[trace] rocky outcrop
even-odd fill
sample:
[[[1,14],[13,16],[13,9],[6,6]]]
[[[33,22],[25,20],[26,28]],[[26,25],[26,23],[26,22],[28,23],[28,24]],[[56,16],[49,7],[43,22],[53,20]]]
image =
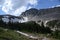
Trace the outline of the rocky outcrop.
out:
[[[53,8],[41,9],[40,10],[32,8],[22,13],[20,16],[27,17],[30,22],[31,20],[33,21],[40,22],[38,21],[43,21],[45,24],[46,21],[53,20],[57,20],[55,19],[60,20],[60,7],[55,7]]]

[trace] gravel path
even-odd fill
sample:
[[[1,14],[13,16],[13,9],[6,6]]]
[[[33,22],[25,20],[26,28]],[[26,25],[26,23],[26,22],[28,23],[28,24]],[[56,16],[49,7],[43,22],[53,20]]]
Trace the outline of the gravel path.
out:
[[[30,35],[26,33],[19,31],[16,32],[19,33],[31,39],[36,40],[48,40],[48,38],[44,37],[42,38]]]

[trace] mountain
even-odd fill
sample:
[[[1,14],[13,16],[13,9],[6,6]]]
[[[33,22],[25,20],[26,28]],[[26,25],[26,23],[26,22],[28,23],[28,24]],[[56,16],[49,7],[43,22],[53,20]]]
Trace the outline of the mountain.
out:
[[[38,22],[41,21],[45,22],[51,20],[57,20],[55,19],[60,20],[60,7],[55,7],[53,8],[42,9],[38,10],[39,9],[32,8],[28,10],[27,10],[20,15],[20,16],[27,17],[30,22],[31,20],[34,21]]]
[[[60,20],[50,20],[52,21],[48,21],[46,24],[46,26],[51,28],[51,29],[55,31],[56,29],[59,30],[60,30]]]
[[[35,16],[38,12],[38,10],[34,8],[27,10],[20,15],[20,16],[24,17],[28,17],[29,19]]]
[[[20,22],[20,23],[24,21],[25,19],[22,17],[10,15],[0,15],[0,20],[4,20],[2,21],[8,23],[9,21],[15,23],[16,22]]]

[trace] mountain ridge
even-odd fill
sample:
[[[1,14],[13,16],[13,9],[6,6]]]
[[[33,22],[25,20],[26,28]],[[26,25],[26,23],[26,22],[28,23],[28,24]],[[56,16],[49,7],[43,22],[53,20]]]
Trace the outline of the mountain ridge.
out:
[[[54,20],[55,19],[60,20],[59,16],[60,18],[60,7],[55,7],[53,8],[41,9],[40,10],[32,8],[28,10],[27,10],[20,15],[20,16],[27,17],[28,17],[28,20],[32,21],[30,20],[34,21],[37,21],[42,20],[43,21],[50,20]]]

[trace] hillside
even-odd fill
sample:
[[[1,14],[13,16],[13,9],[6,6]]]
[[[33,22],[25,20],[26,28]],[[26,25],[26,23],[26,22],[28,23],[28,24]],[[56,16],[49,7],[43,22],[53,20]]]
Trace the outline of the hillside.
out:
[[[0,20],[2,20],[7,23],[9,22],[13,23],[18,22],[20,23],[25,22],[26,19],[22,17],[10,15],[0,15]]]
[[[26,37],[20,34],[13,30],[7,29],[0,27],[0,40],[31,40],[26,38],[28,37]]]
[[[40,21],[44,21],[44,22],[48,20],[52,20],[56,19],[60,20],[60,7],[56,7],[52,8],[44,9],[37,10],[39,9],[32,8],[28,10],[27,10],[20,15],[20,16],[27,17],[28,17],[28,20],[37,21],[42,20]]]
[[[50,8],[49,9],[40,9],[39,11],[38,9],[32,8],[31,9],[25,11],[25,12],[22,13],[20,16],[13,16],[13,15],[0,15],[0,27],[2,27],[2,28],[0,28],[0,34],[1,34],[0,37],[1,40],[31,40],[26,38],[25,36],[23,36],[24,35],[24,33],[22,33],[22,32],[30,33],[30,34],[33,33],[33,34],[36,34],[40,36],[40,34],[42,34],[41,36],[43,36],[42,38],[44,38],[44,36],[47,38],[50,38],[50,39],[53,38],[53,40],[55,39],[60,39],[60,30],[59,30],[60,29],[60,7]],[[31,35],[30,37],[32,37]],[[19,31],[22,31],[22,32]],[[19,33],[22,33],[22,34]],[[17,32],[19,32],[17,33]],[[45,35],[43,36],[43,35]],[[17,30],[18,30],[18,31]],[[17,32],[16,31],[17,31]],[[23,34],[23,35],[22,34]]]

